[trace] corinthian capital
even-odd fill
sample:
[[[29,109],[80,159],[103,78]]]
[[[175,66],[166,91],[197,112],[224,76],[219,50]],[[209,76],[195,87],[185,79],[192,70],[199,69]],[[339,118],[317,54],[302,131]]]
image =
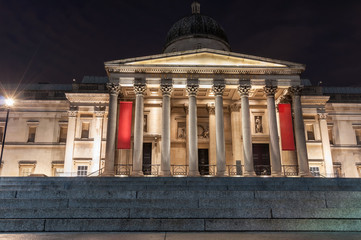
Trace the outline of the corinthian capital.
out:
[[[294,86],[290,88],[290,93],[297,96],[300,96],[302,92],[303,88],[299,86]]]
[[[320,119],[327,119],[327,115],[329,114],[326,113],[318,113],[319,120]]]
[[[114,94],[118,95],[120,91],[120,85],[118,84],[111,83],[107,83],[106,86],[110,94]]]
[[[189,96],[195,96],[197,94],[199,86],[197,85],[193,85],[193,84],[191,85],[187,85],[186,90]]]
[[[225,85],[213,85],[212,90],[216,96],[222,96],[225,89]]]
[[[170,95],[172,91],[173,90],[172,85],[168,84],[164,84],[162,85],[161,86],[161,90],[163,95]]]
[[[143,95],[146,89],[146,85],[144,84],[135,84],[134,87],[134,91],[136,95]]]
[[[241,97],[242,96],[248,96],[249,94],[249,92],[251,88],[250,86],[243,85],[239,85],[241,86],[238,86],[238,91]]]
[[[267,96],[274,96],[277,90],[277,87],[275,86],[265,86],[264,88],[264,92],[265,92]]]

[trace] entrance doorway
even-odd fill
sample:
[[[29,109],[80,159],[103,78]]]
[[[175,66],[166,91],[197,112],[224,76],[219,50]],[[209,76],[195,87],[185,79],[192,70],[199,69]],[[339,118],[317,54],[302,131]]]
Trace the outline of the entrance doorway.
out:
[[[269,144],[252,144],[254,167],[256,175],[271,175],[270,157],[269,150]]]
[[[209,162],[208,153],[208,149],[198,149],[198,166],[200,174],[201,175],[209,175]]]
[[[152,143],[143,143],[143,161],[142,170],[144,175],[151,175],[151,171],[152,155]]]

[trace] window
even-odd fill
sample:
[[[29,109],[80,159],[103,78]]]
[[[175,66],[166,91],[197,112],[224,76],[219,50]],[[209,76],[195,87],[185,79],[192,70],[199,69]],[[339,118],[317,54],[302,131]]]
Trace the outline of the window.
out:
[[[78,166],[77,171],[77,176],[87,176],[88,166]]]
[[[35,142],[36,128],[36,126],[29,126],[29,130],[27,143],[28,142]]]
[[[23,176],[22,177],[31,175],[34,172],[36,164],[36,161],[20,161],[19,164],[19,176]]]
[[[3,140],[4,131],[4,127],[0,127],[0,142],[4,141]]]
[[[89,128],[90,124],[85,122],[83,122],[82,125],[81,138],[89,138]]]
[[[59,138],[59,142],[61,143],[65,143],[66,142],[67,134],[67,126],[60,126]]]
[[[310,167],[310,171],[313,176],[315,177],[319,177],[320,175],[319,167]]]
[[[306,124],[306,130],[307,136],[307,140],[311,141],[315,140],[315,137],[313,124]]]
[[[333,144],[333,135],[332,130],[333,130],[332,126],[328,126],[328,132],[329,140],[330,144]]]
[[[361,145],[361,129],[355,129],[356,139],[357,145]]]

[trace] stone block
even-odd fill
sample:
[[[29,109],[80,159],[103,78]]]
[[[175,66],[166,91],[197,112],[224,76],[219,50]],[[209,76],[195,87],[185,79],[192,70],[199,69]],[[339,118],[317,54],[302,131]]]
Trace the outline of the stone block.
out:
[[[361,231],[361,220],[357,219],[353,220],[345,219],[205,219],[205,230],[208,231],[343,231],[348,232],[353,231],[357,232]]]
[[[0,199],[8,199],[15,198],[16,194],[16,191],[4,190],[0,190]]]
[[[251,191],[195,191],[188,190],[190,191],[138,191],[137,194],[137,198],[140,199],[188,199],[209,198],[226,198],[249,199],[254,199],[254,193]]]
[[[200,219],[47,219],[45,223],[45,231],[62,232],[80,232],[105,231],[109,232],[114,231],[120,232],[125,231],[204,231],[204,220]]]
[[[272,218],[292,218],[297,219],[295,218],[314,219],[324,218],[331,219],[361,219],[361,208],[311,208],[296,207],[292,208],[272,208]]]
[[[101,198],[102,199],[136,199],[136,191],[124,191],[117,189],[113,190],[106,188],[104,189],[94,188],[90,190],[85,189],[81,190],[80,189],[76,191],[75,190],[65,191],[54,190],[32,191],[18,191],[17,198],[22,199],[59,199],[68,198],[97,199]]]
[[[255,198],[258,199],[291,199],[295,200],[300,199],[315,200],[319,199],[323,200],[325,198],[324,193],[325,192],[317,191],[255,191]]]
[[[2,201],[1,199],[0,209],[9,209],[22,208],[26,209],[39,208],[67,208],[68,204],[68,200],[66,199],[15,199],[3,199]]]
[[[40,232],[44,231],[44,224],[45,220],[41,219],[0,219],[0,232]]]
[[[165,199],[138,199],[134,200],[130,199],[107,199],[109,200],[103,199],[69,199],[69,208],[77,208],[81,207],[88,208],[198,208],[198,201],[192,200],[185,200],[171,199],[173,200]]]

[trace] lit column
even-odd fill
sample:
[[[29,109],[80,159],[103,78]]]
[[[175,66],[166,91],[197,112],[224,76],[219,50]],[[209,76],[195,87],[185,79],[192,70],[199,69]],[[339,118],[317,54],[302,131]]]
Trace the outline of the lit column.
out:
[[[109,93],[109,102],[108,117],[107,128],[106,145],[105,162],[104,171],[102,175],[105,176],[114,176],[114,167],[115,149],[116,131],[117,113],[118,99],[118,95],[120,91],[120,87],[119,84],[109,83],[108,82],[107,86]]]
[[[232,136],[232,144],[233,160],[233,164],[236,164],[236,160],[241,161],[242,157],[242,149],[241,130],[240,111],[240,104],[236,103],[235,103],[230,106],[231,114],[231,126],[232,132],[231,130]]]
[[[198,147],[197,124],[197,109],[196,96],[198,89],[198,85],[188,85],[186,89],[188,93],[189,101],[188,112],[189,110],[188,117],[188,130],[187,135],[188,139],[189,165],[189,176],[199,176],[198,161]]]
[[[306,142],[304,125],[302,109],[301,100],[301,94],[302,88],[300,87],[292,87],[290,90],[292,94],[292,101],[294,116],[294,125],[296,145],[297,154],[299,169],[299,176],[312,176],[310,173],[309,168]]]
[[[241,97],[241,104],[242,126],[243,145],[244,165],[244,176],[255,176],[253,160],[252,143],[251,127],[250,122],[249,96],[249,92],[251,87],[246,85],[240,85],[238,88],[239,93]]]
[[[209,165],[215,165],[216,163],[216,134],[215,127],[216,129],[215,111],[215,107],[214,103],[207,105],[207,109],[209,114]]]
[[[264,90],[267,96],[267,107],[269,128],[270,142],[269,146],[270,146],[271,168],[272,177],[273,176],[280,176],[282,175],[280,151],[279,140],[278,131],[277,120],[275,104],[275,94],[277,90],[277,87],[273,86],[265,86]]]
[[[333,172],[334,174],[333,167],[332,155],[331,153],[330,142],[328,132],[327,122],[326,117],[327,119],[327,114],[325,113],[320,113],[318,114],[320,127],[321,132],[322,146],[324,159],[325,165],[326,177],[333,177]]]
[[[146,89],[146,88],[145,84],[136,84],[138,85],[134,85],[134,90],[136,95],[135,112],[134,134],[134,138],[133,161],[133,170],[132,175],[137,176],[143,176],[142,168],[143,158],[142,160],[143,150],[143,138],[144,116],[144,96],[143,96]]]
[[[161,158],[161,175],[164,176],[169,176],[171,175],[170,168],[170,128],[171,108],[171,104],[170,100],[172,88],[172,85],[168,84],[163,84],[165,85],[161,85],[161,89],[163,97],[162,108],[162,137]]]
[[[104,114],[104,111],[101,110],[101,107],[95,107],[94,129],[93,134],[94,132],[93,152],[92,163],[91,168],[91,172],[95,172],[99,170],[100,168],[100,157],[101,151],[102,131],[102,122]],[[93,176],[97,176],[99,173],[95,174]]]
[[[226,165],[225,148],[224,127],[223,106],[223,94],[225,87],[224,85],[214,85],[212,89],[215,94],[215,107],[216,129],[216,149],[217,171],[217,176],[225,176],[226,174]]]
[[[65,152],[64,169],[64,175],[67,176],[72,176],[73,158],[74,142],[76,126],[76,120],[77,114],[78,112],[77,107],[71,107],[69,111],[68,112],[68,124],[67,131],[66,148]]]

